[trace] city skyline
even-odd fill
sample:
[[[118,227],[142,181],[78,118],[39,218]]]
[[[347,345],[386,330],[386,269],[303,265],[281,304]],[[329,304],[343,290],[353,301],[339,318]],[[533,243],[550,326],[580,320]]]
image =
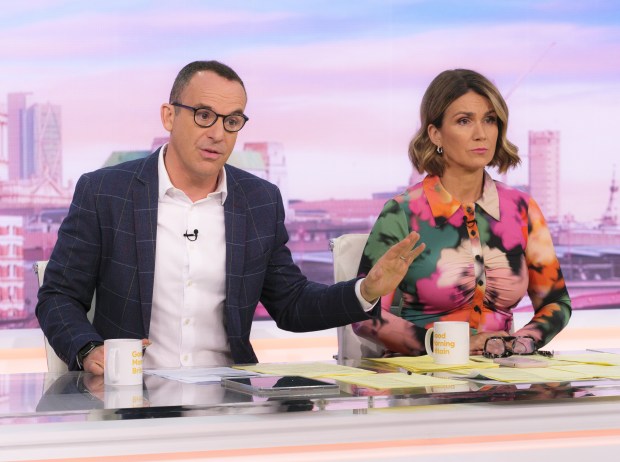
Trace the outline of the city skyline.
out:
[[[66,1],[39,2],[27,1],[4,8],[0,38],[4,68],[0,80],[0,94],[29,91],[33,102],[59,104],[63,117],[63,178],[75,182],[80,174],[100,167],[112,151],[149,148],[152,138],[166,135],[159,121],[159,109],[179,68],[193,59],[218,59],[233,66],[244,79],[249,95],[247,112],[251,120],[239,135],[237,151],[247,142],[274,141],[282,144],[286,152],[291,199],[363,198],[407,184],[411,169],[405,149],[418,124],[418,108],[422,93],[434,75],[446,68],[471,67],[490,77],[506,97],[512,114],[508,137],[519,146],[525,160],[517,172],[508,174],[509,184],[527,184],[529,131],[560,131],[560,167],[561,211],[583,221],[600,219],[607,204],[612,169],[617,157],[614,141],[615,108],[620,101],[620,65],[615,57],[620,55],[620,7],[609,1],[584,6],[577,2],[470,2],[467,7],[450,1],[440,13],[431,1],[362,1],[355,4],[327,2],[260,2],[221,8],[214,2],[188,2],[172,7],[160,2],[132,4],[117,2],[88,6]]]

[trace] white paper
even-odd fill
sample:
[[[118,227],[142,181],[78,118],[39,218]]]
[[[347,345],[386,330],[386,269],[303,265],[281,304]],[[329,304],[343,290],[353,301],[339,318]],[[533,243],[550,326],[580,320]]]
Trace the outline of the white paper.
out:
[[[188,383],[220,382],[222,377],[244,377],[262,375],[257,373],[228,367],[212,367],[210,368],[189,368],[167,369],[160,369],[144,370],[144,374],[156,375],[168,379]]]

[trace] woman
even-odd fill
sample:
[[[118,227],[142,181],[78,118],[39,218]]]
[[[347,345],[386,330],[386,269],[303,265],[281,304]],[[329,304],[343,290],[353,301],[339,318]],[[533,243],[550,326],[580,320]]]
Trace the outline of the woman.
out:
[[[405,278],[399,286],[402,296],[400,313],[389,312],[391,300],[381,300],[384,307],[382,323],[366,321],[353,326],[356,334],[384,345],[387,355],[393,352],[411,355],[424,354],[424,334],[438,320],[468,321],[471,329],[470,354],[481,354],[487,337],[510,335],[532,337],[536,348],[542,347],[567,325],[571,312],[571,304],[545,220],[536,202],[525,193],[492,180],[484,168],[491,165],[503,173],[520,163],[517,147],[507,140],[508,108],[498,90],[487,78],[471,70],[446,70],[435,78],[425,93],[420,107],[421,127],[410,143],[409,155],[415,169],[428,174],[423,181],[386,203],[369,236],[359,269],[360,275],[365,275],[387,249],[412,231],[417,231],[427,249],[411,265]],[[514,333],[512,311],[527,291],[534,307],[534,315],[529,323]]]

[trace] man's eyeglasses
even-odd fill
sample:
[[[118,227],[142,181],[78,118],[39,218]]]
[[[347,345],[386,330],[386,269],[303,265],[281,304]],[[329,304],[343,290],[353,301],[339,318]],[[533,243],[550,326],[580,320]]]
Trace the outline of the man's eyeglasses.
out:
[[[245,124],[249,119],[245,114],[235,114],[225,115],[219,114],[208,108],[197,108],[189,106],[176,102],[172,102],[171,105],[194,111],[194,120],[197,125],[201,127],[206,128],[213,126],[220,117],[223,119],[223,123],[224,129],[228,132],[237,132],[242,129]]]
[[[489,337],[485,342],[483,352],[483,356],[487,358],[501,358],[516,355],[527,355],[538,354],[543,356],[552,357],[554,352],[539,350],[537,349],[535,339],[529,336],[516,337],[512,336],[498,337]]]

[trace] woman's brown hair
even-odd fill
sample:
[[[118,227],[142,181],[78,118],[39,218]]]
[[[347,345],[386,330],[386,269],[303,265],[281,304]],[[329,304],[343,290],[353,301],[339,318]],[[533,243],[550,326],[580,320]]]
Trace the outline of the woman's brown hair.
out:
[[[414,167],[421,173],[426,172],[432,175],[442,176],[445,168],[445,158],[437,152],[437,148],[429,138],[428,129],[429,125],[434,125],[437,129],[441,128],[445,112],[450,104],[468,92],[472,91],[488,99],[497,115],[498,131],[498,137],[494,156],[489,165],[497,168],[500,173],[504,173],[510,168],[517,166],[520,162],[517,146],[510,142],[506,137],[508,118],[508,108],[505,101],[494,84],[482,75],[474,71],[465,69],[444,70],[431,83],[424,94],[420,108],[420,116],[421,124],[420,128],[411,141],[408,148],[409,157]]]

